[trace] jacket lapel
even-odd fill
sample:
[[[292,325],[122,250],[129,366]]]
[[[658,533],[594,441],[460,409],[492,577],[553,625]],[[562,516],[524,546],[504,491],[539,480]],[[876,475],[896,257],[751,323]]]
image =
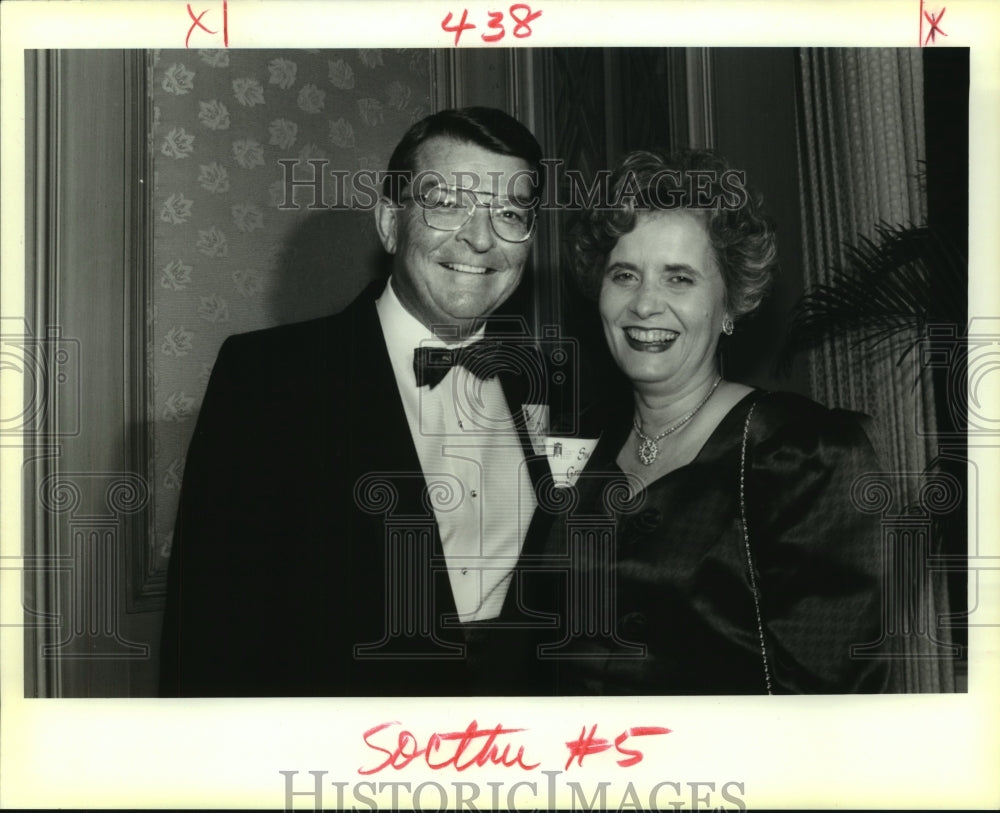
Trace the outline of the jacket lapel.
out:
[[[375,300],[384,289],[385,281],[373,283],[345,312],[350,338],[349,344],[357,351],[349,362],[351,391],[346,397],[350,400],[355,420],[351,426],[341,428],[348,436],[348,448],[353,459],[350,468],[356,480],[369,476],[390,481],[398,498],[388,518],[412,517],[415,522],[429,521],[433,528],[431,557],[443,562],[443,549],[437,523],[424,498],[426,484],[375,307]],[[441,589],[442,582],[447,587],[447,574],[437,574],[434,579],[435,618],[456,612],[451,589]],[[384,539],[386,515],[378,514],[371,517],[373,538]]]
[[[499,379],[512,419],[514,428],[519,440],[533,488],[537,497],[540,488],[544,487],[546,477],[551,474],[545,454],[536,454],[527,424],[524,408],[528,390],[524,376],[513,374],[500,374]]]
[[[346,435],[347,471],[353,479],[348,485],[353,488],[358,479],[367,475],[382,474],[396,487],[398,498],[390,516],[426,517],[427,511],[424,495],[426,485],[375,307],[375,300],[385,287],[385,281],[376,281],[344,311],[347,335],[335,338],[328,349],[329,358],[337,358],[345,351],[341,345],[351,348],[352,356],[346,360],[348,393],[332,395],[346,401],[350,425],[337,428]],[[549,487],[551,475],[546,455],[535,453],[522,408],[531,392],[529,375],[542,371],[540,367],[530,372],[504,371],[499,377],[536,497]],[[548,525],[537,510],[525,538],[522,555],[541,552]],[[448,585],[447,574],[437,574],[435,594],[437,618],[456,612],[454,598]],[[433,525],[433,558],[443,562],[443,550],[437,525],[431,513]],[[385,538],[384,514],[372,518],[372,538]],[[537,366],[544,363],[541,353],[533,350]],[[503,340],[503,333],[493,337]],[[521,337],[519,347],[525,346]]]

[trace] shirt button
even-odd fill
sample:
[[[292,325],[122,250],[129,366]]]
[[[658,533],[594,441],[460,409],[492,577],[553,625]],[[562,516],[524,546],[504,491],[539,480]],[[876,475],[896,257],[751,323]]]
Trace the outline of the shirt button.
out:
[[[461,574],[463,575],[467,575],[468,573],[468,569],[466,568],[462,568],[461,570]]]
[[[470,495],[472,498],[476,498],[478,496],[478,492],[474,489],[470,491]]]

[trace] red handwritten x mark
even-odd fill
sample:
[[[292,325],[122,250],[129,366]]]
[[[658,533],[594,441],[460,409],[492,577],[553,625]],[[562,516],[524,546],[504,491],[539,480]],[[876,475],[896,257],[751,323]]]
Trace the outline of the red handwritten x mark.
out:
[[[196,18],[190,4],[187,4],[187,10],[191,18],[194,22],[190,27],[185,40],[185,48],[189,47],[189,40],[191,35],[197,26],[208,33],[213,34],[217,33],[217,31],[213,31],[207,28],[201,21],[207,12],[207,10],[203,11]]]
[[[193,21],[185,39],[185,48],[189,47],[189,43],[190,37],[196,27],[201,29],[207,33],[214,35],[219,32],[206,28],[208,27],[200,21],[207,14],[208,10],[203,11],[196,16],[188,2],[187,9],[189,16]],[[227,0],[223,0],[224,45],[228,48],[228,15]]]
[[[936,34],[940,34],[943,36],[949,36],[940,28],[939,24],[946,10],[945,6],[939,13],[935,14],[925,11],[924,10],[923,15],[931,27],[923,43],[926,46],[928,42],[933,43],[936,41]]]

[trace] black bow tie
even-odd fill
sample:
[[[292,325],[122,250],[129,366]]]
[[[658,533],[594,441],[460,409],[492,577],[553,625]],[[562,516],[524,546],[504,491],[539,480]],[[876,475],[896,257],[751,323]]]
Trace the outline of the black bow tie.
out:
[[[432,389],[440,383],[451,368],[455,366],[463,366],[479,379],[488,379],[496,376],[498,372],[497,362],[501,345],[497,341],[481,340],[463,347],[451,349],[446,347],[419,347],[414,350],[413,368],[415,373],[417,386],[427,386]]]

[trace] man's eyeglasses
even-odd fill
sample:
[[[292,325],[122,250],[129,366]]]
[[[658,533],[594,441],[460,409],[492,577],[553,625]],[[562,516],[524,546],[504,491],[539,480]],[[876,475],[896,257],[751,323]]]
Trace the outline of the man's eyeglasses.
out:
[[[527,241],[532,235],[536,218],[535,210],[528,206],[519,205],[494,197],[487,203],[480,201],[479,194],[471,190],[436,185],[419,192],[406,193],[400,197],[401,201],[408,198],[414,200],[421,209],[425,223],[432,228],[443,231],[459,231],[472,217],[477,207],[486,207],[489,211],[490,223],[496,235],[507,242],[518,243]]]

